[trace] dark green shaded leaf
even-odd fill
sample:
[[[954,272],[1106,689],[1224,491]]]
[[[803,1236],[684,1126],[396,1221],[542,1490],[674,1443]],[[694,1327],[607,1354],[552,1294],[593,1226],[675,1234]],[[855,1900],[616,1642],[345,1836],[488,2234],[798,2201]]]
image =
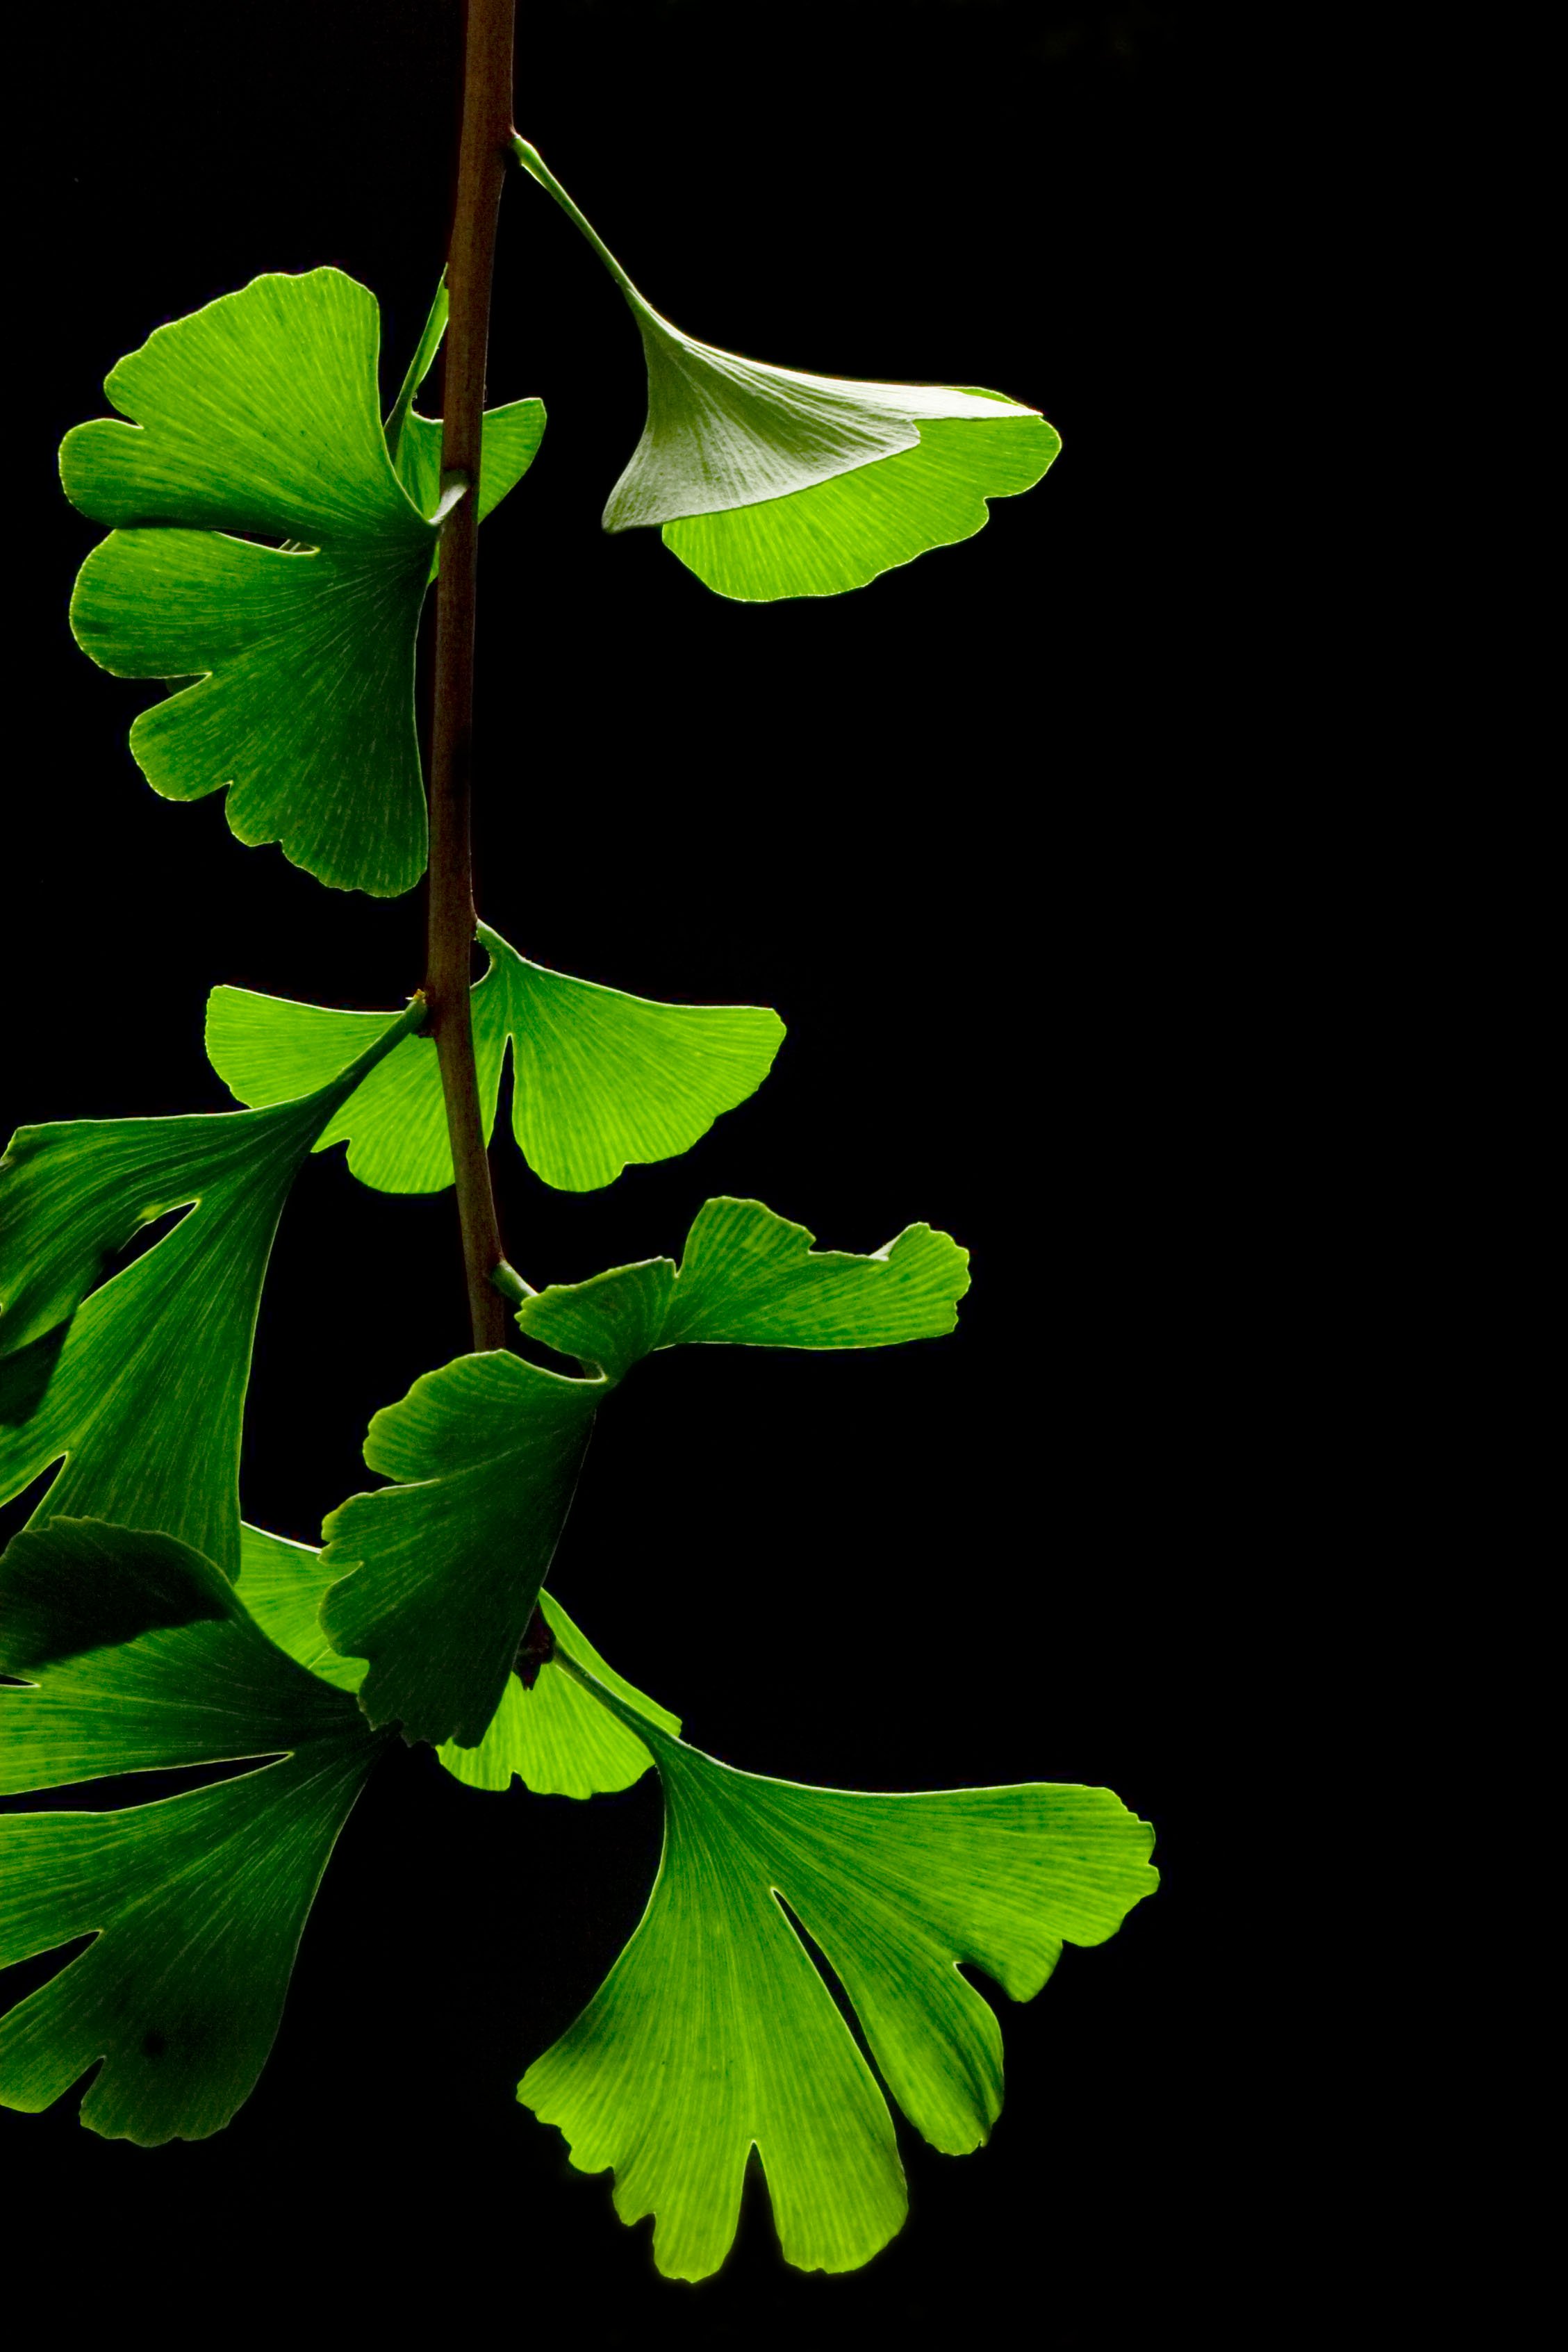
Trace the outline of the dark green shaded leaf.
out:
[[[604,1381],[562,1380],[512,1355],[497,1352],[464,1357],[418,1380],[405,1399],[373,1417],[363,1450],[368,1466],[401,1483],[350,1498],[326,1520],[324,1564],[340,1577],[323,1605],[320,1622],[339,1651],[371,1659],[359,1700],[371,1724],[401,1723],[406,1738],[477,1747],[497,1708],[567,1515]]]
[[[352,1702],[299,1666],[266,1636],[216,1565],[172,1538],[94,1521],[57,1518],[15,1538],[0,1560],[0,1669],[37,1684],[29,1692],[0,1691],[0,1792],[8,1795],[107,1776],[286,1752],[303,1740],[332,1738],[365,1729]]]
[[[20,1400],[27,1417],[0,1430],[0,1499],[10,1498],[62,1455],[67,1461],[38,1514],[100,1518],[173,1534],[234,1574],[239,1562],[237,1482],[240,1426],[257,1303],[277,1223],[296,1173],[322,1129],[368,1070],[424,1016],[418,1001],[403,1016],[382,1018],[356,1063],[304,1099],[254,1112],[142,1120],[72,1122],[17,1130],[0,1169],[0,1360],[47,1338],[54,1349],[51,1374],[38,1394]],[[110,1259],[152,1218],[191,1202],[176,1227],[107,1281]]]
[[[54,1517],[43,1531],[25,1530],[15,1537],[0,1559],[0,1671],[18,1676],[90,1650],[112,1649],[152,1631],[204,1621],[225,1622],[245,1617],[230,1580],[206,1557],[170,1537],[91,1520]]]
[[[182,1545],[138,1532],[67,1523],[16,1540],[0,1565],[0,1626],[21,1622],[27,1645],[57,1652],[76,1641],[97,1597],[107,1626],[127,1622],[127,1597],[140,1575],[148,1587],[141,1614],[164,1622],[118,1647],[99,1647],[38,1668],[31,1686],[0,1691],[0,1791],[60,1787],[101,1776],[276,1755],[283,1760],[214,1787],[117,1811],[14,1814],[0,1818],[0,1966],[48,1951],[87,1933],[91,1946],[0,2021],[0,2104],[37,2112],[103,2061],[82,2102],[81,2120],[97,2132],[148,2144],[205,2136],[225,2125],[252,2088],[275,2036],[303,1923],[336,1837],[382,1744],[367,1732],[351,1699],[311,1676],[267,1641],[234,1600],[220,1618],[225,1580]],[[59,1617],[47,1622],[51,1547]]]

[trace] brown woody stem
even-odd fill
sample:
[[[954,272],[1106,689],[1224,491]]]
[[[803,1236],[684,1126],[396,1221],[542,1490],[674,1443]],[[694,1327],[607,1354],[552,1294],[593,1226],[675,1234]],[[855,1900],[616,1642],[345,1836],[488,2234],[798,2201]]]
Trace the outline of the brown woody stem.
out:
[[[475,931],[470,824],[476,581],[477,497],[493,262],[499,198],[509,159],[515,0],[468,0],[465,33],[465,88],[455,211],[448,267],[450,306],[444,371],[443,458],[444,488],[456,477],[468,486],[443,528],[438,590],[431,778],[427,967],[424,982],[446,1108],[475,1349],[505,1347],[507,1309],[489,1277],[503,1257],[481,1119],[469,1003],[471,952]]]

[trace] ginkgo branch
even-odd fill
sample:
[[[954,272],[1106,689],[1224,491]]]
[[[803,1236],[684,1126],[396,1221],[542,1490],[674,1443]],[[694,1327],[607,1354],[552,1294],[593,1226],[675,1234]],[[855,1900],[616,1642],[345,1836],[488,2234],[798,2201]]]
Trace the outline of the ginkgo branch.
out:
[[[475,1349],[506,1346],[506,1308],[489,1276],[503,1255],[483,1131],[469,1003],[471,950],[475,932],[471,841],[472,751],[478,500],[460,497],[444,525],[438,596],[430,793],[431,829],[426,987],[446,1109]],[[465,29],[464,107],[455,209],[448,270],[450,310],[446,346],[442,457],[444,483],[478,480],[497,216],[510,140],[514,0],[469,0]]]

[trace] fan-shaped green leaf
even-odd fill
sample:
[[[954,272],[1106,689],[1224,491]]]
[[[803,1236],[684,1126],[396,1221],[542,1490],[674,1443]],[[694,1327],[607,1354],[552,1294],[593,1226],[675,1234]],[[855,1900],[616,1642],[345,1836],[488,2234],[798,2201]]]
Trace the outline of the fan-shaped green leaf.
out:
[[[693,1225],[680,1273],[669,1260],[650,1261],[526,1299],[517,1319],[530,1333],[598,1368],[602,1377],[567,1381],[502,1352],[465,1357],[420,1379],[403,1401],[374,1416],[364,1451],[368,1465],[402,1483],[348,1500],[326,1523],[325,1565],[344,1574],[323,1605],[321,1623],[339,1650],[372,1659],[360,1698],[372,1724],[402,1720],[405,1737],[476,1748],[506,1700],[509,1717],[482,1772],[499,1771],[521,1735],[507,1678],[564,1523],[599,1403],[640,1356],[683,1339],[821,1349],[887,1344],[951,1330],[967,1282],[967,1256],[948,1237],[917,1225],[872,1257],[810,1251],[810,1234],[756,1203],[719,1200],[706,1203]]]
[[[785,1031],[776,1013],[754,1007],[664,1005],[551,971],[523,958],[486,925],[477,930],[491,966],[470,997],[486,1139],[494,1129],[502,1066],[509,1038],[514,1053],[513,1122],[517,1142],[536,1172],[558,1190],[591,1190],[612,1181],[627,1164],[672,1157],[692,1147],[719,1115],[747,1098],[766,1077]],[[205,1043],[212,1065],[239,1101],[258,1106],[298,1093],[339,1067],[385,1015],[336,1011],[220,987],[209,998]],[[347,1137],[350,1171],[376,1189],[401,1192],[437,1191],[452,1181],[449,1143],[434,1046],[424,1040],[412,1041],[374,1072],[319,1139],[319,1150]]]
[[[661,525],[665,544],[709,586],[724,595],[752,601],[842,593],[932,548],[968,538],[988,520],[987,499],[1031,488],[1059,454],[1060,437],[1038,413],[990,390],[858,382],[766,366],[687,337],[650,307],[527,141],[514,146],[522,166],[555,197],[600,255],[624,295],[643,339],[650,398],[644,433],[603,512],[607,530]]]
[[[401,1722],[406,1738],[476,1747],[496,1713],[567,1514],[605,1381],[564,1380],[507,1353],[466,1356],[417,1380],[406,1398],[373,1417],[363,1451],[368,1466],[401,1483],[350,1498],[326,1520],[324,1564],[339,1577],[321,1609],[321,1623],[338,1650],[371,1659],[359,1700],[372,1724]]]
[[[45,1811],[0,1817],[0,1966],[50,1950],[86,1933],[94,1942],[0,2022],[0,2105],[37,2112],[103,2061],[82,2102],[81,2120],[97,2132],[148,2144],[204,2137],[225,2125],[252,2088],[275,2036],[303,1923],[339,1831],[380,1748],[350,1698],[304,1672],[260,1634],[212,1563],[164,1537],[68,1520],[16,1538],[0,1565],[0,1660],[30,1685],[0,1691],[0,1791],[56,1788],[107,1775],[277,1755],[282,1760],[214,1787],[113,1812]],[[147,1628],[121,1645],[73,1653],[97,1602],[107,1628],[140,1616]],[[60,1596],[57,1622],[48,1622],[49,1591]]]
[[[424,590],[434,569],[439,507],[439,425],[404,415],[401,443],[413,496],[398,478],[378,413],[378,307],[368,290],[333,268],[267,277],[158,331],[110,374],[105,390],[131,423],[102,418],[74,429],[61,448],[62,478],[73,503],[114,531],[81,569],[71,622],[82,649],[117,676],[197,680],[137,719],[131,749],[151,784],[167,798],[193,799],[226,787],[230,828],[249,845],[277,841],[288,857],[329,884],[389,896],[411,887],[425,864],[425,814],[413,710],[413,641]],[[533,455],[544,420],[537,403],[498,412],[486,510],[512,485]],[[426,499],[433,432],[437,498]]]
[[[938,2147],[958,2154],[983,2143],[1001,2105],[1001,2040],[994,2011],[959,1973],[959,1963],[978,1965],[1015,1999],[1032,1998],[1051,1973],[1063,1942],[1101,1943],[1154,1885],[1150,1831],[1105,1790],[1045,1785],[894,1796],[818,1790],[737,1772],[687,1747],[606,1694],[605,1704],[652,1751],[664,1788],[665,1841],[658,1878],[643,1920],[601,1990],[567,2034],[527,2071],[518,2098],[564,2132],[579,2169],[615,2169],[615,2208],[627,2223],[655,2215],[654,2259],[664,2274],[697,2280],[718,2269],[733,2240],[744,2170],[753,2145],[762,2158],[785,2258],[799,2267],[841,2271],[864,2263],[902,2225],[906,2194],[890,2117],[876,2083],[783,1906],[798,1916],[849,1995],[883,2082],[916,2127]]]
[[[157,331],[106,379],[108,395],[134,423],[100,419],[73,430],[62,447],[62,478],[73,503],[116,531],[82,567],[71,618],[82,648],[118,676],[202,678],[136,720],[131,746],[150,783],[167,797],[193,798],[227,786],[230,827],[249,844],[278,841],[288,857],[329,883],[387,895],[411,887],[424,866],[425,824],[413,709],[413,640],[436,534],[401,487],[387,454],[377,401],[378,309],[370,291],[334,269],[267,277]]]
[[[402,1017],[382,1017],[356,1061],[307,1097],[261,1111],[141,1120],[71,1122],[17,1130],[0,1166],[0,1363],[14,1372],[0,1435],[0,1500],[14,1496],[53,1462],[67,1458],[39,1512],[112,1519],[180,1537],[233,1575],[239,1564],[237,1481],[240,1423],[259,1293],[278,1218],[296,1173],[322,1129],[368,1071],[425,1016],[421,999]],[[109,1263],[149,1221],[193,1203],[174,1229],[108,1280]]]
[[[967,1255],[946,1234],[915,1224],[872,1255],[816,1251],[808,1229],[779,1217],[758,1202],[719,1198],[705,1203],[688,1234],[679,1271],[667,1258],[610,1272],[574,1286],[553,1286],[522,1303],[517,1319],[529,1334],[618,1378],[631,1362],[657,1349],[685,1342],[824,1349],[890,1345],[947,1333],[956,1327],[957,1302],[968,1289]]]

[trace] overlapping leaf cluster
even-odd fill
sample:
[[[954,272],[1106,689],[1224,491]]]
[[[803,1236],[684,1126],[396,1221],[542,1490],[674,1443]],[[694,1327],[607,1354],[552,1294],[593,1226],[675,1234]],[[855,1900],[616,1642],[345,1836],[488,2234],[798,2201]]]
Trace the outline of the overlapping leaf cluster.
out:
[[[999,2029],[962,1965],[1029,1999],[1069,1941],[1099,1942],[1152,1885],[1148,1830],[1105,1790],[1053,1785],[893,1796],[809,1789],[737,1772],[685,1744],[677,1717],[619,1676],[545,1587],[593,1427],[636,1363],[683,1344],[820,1349],[900,1345],[950,1331],[968,1281],[966,1253],[922,1223],[867,1256],[833,1253],[759,1202],[718,1197],[699,1207],[681,1251],[533,1292],[517,1283],[517,1324],[555,1368],[511,1349],[465,1356],[428,1372],[371,1420],[363,1454],[382,1484],[342,1502],[311,1549],[243,1524],[238,1489],[244,1403],[261,1283],[288,1193],[311,1154],[340,1144],[367,1186],[413,1194],[451,1183],[444,1107],[423,1009],[355,1013],[222,986],[209,999],[206,1046],[234,1113],[21,1129],[0,1163],[0,1501],[49,1478],[0,1576],[0,1794],[11,1798],[150,1772],[249,1765],[183,1793],[96,1810],[21,1809],[0,1817],[0,1963],[91,1941],[0,2021],[0,2100],[37,2110],[91,2074],[81,2120],[143,2144],[217,2130],[250,2092],[275,2035],[303,1923],[338,1833],[388,1739],[425,1740],[466,1787],[592,1796],[656,1769],[665,1799],[664,1853],[642,1925],[576,2025],[528,2069],[518,2096],[564,2132],[580,2168],[612,2170],[622,2217],[653,2216],[660,2269],[695,2279],[724,2260],[750,2153],[759,2152],[788,2259],[836,2271],[865,2261],[901,2223],[905,2196],[888,2099],[938,2148],[982,2143],[1002,2098]],[[153,788],[179,799],[226,789],[229,824],[337,887],[401,892],[423,869],[425,824],[413,698],[414,632],[454,499],[493,510],[531,464],[545,422],[537,399],[487,414],[479,480],[443,480],[439,425],[413,406],[442,339],[444,292],[383,424],[374,299],[337,270],[263,278],[156,332],[107,382],[120,416],[78,427],[61,457],[68,494],[111,532],[84,565],[71,611],[78,641],[104,667],[174,688],[135,722],[131,748]],[[524,142],[517,154],[598,247],[634,312],[649,367],[649,425],[605,511],[609,530],[655,523],[684,562],[724,594],[830,593],[980,527],[987,497],[1027,487],[1056,453],[1044,420],[993,394],[846,383],[761,367],[685,339],[649,308]],[[767,1076],[784,1031],[767,1009],[661,1004],[540,967],[481,924],[489,965],[470,1006],[486,1139],[509,1052],[515,1141],[543,1182],[580,1192],[686,1150]],[[864,2042],[845,2023],[801,1930],[844,1989]]]

